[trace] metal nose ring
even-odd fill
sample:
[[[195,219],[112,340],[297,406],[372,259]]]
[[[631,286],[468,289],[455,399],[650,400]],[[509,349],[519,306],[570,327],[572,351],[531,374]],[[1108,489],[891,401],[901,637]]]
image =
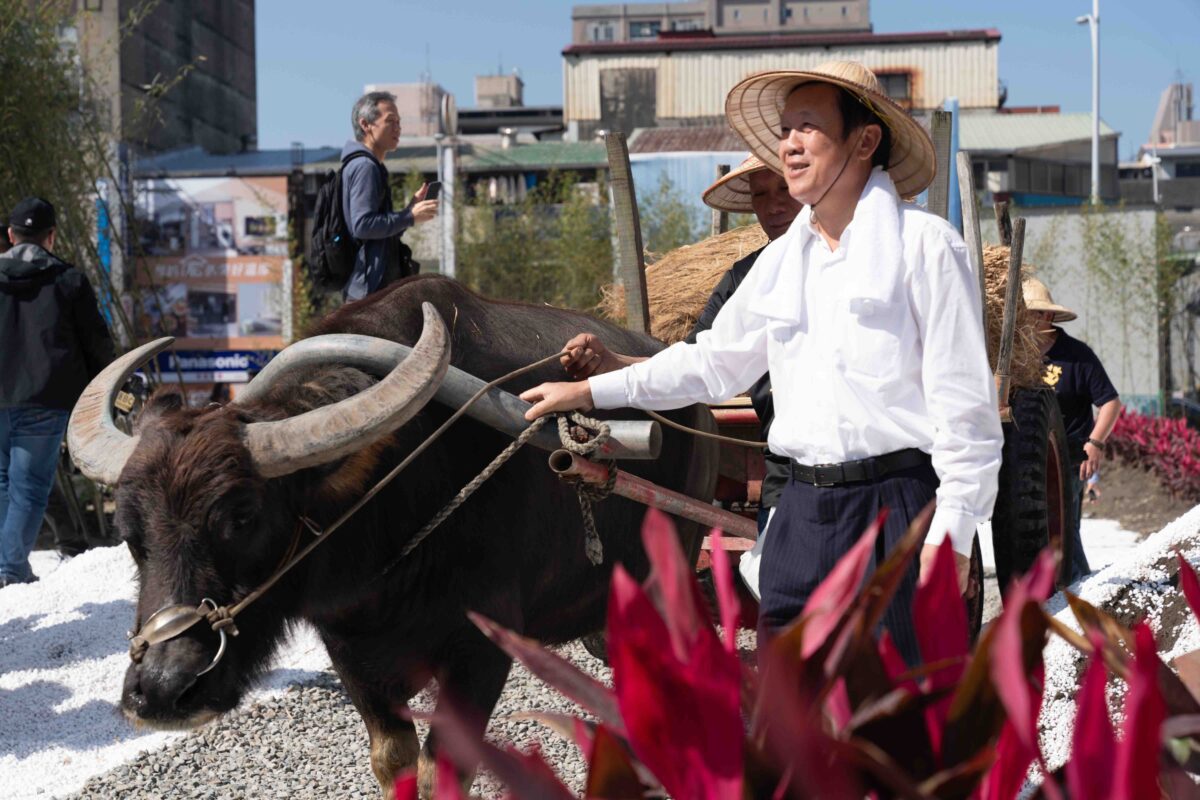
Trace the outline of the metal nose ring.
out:
[[[158,644],[175,638],[206,618],[202,610],[206,604],[215,612],[219,606],[210,598],[204,598],[198,607],[179,605],[167,606],[155,612],[135,635],[131,636],[132,643],[131,654],[135,661],[141,660],[134,654],[142,652],[151,645]],[[212,670],[221,660],[227,649],[227,634],[223,628],[216,628],[219,639],[218,651],[208,666],[197,674],[197,678]]]

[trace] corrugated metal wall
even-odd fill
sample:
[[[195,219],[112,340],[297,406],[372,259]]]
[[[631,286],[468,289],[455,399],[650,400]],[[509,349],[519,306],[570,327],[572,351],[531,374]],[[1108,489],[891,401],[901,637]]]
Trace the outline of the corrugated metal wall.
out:
[[[564,59],[564,121],[596,121],[600,120],[599,70],[637,67],[657,69],[657,115],[661,120],[723,116],[725,95],[743,77],[763,70],[812,68],[827,60],[858,60],[873,70],[911,72],[913,108],[938,108],[947,97],[957,97],[962,108],[994,108],[998,100],[998,41],[970,41],[891,45],[851,46],[794,50],[676,52],[645,55],[601,55],[569,56]]]

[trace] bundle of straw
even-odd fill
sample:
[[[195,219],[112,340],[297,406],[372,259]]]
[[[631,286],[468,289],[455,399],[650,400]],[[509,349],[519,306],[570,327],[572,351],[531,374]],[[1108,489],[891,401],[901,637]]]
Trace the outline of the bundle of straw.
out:
[[[670,251],[645,268],[652,335],[669,344],[682,340],[690,332],[709,297],[722,276],[735,262],[767,244],[767,237],[758,224],[752,224]],[[603,287],[598,312],[606,318],[622,323],[625,317],[624,288],[618,284]]]
[[[995,373],[1000,345],[1009,259],[1009,247],[988,245],[984,249],[984,270],[987,306],[987,345],[991,370]],[[1010,372],[1012,388],[1029,388],[1042,384],[1043,364],[1041,351],[1036,334],[1036,328],[1022,295],[1018,293],[1016,306],[1017,322],[1014,328],[1014,339]],[[1022,280],[1037,269],[1033,264],[1022,262]]]
[[[645,269],[652,335],[669,344],[682,340],[691,330],[717,283],[734,262],[765,245],[768,240],[759,225],[753,224],[669,252]],[[1001,333],[1009,254],[1009,248],[989,245],[984,250],[984,263],[987,294],[987,342],[991,369],[995,373]],[[1042,358],[1031,317],[1022,297],[1018,296],[1013,353],[1010,369],[1012,388],[1026,388],[1041,385]],[[623,323],[625,314],[624,289],[619,285],[604,286],[598,310],[602,316]],[[1023,277],[1037,268],[1025,263],[1022,272]]]

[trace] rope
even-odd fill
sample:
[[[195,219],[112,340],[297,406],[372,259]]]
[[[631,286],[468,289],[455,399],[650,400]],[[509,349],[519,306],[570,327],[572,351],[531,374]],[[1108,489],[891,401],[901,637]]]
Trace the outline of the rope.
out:
[[[592,564],[598,566],[603,562],[603,546],[596,527],[592,505],[605,499],[610,495],[615,485],[618,471],[614,460],[605,462],[608,469],[608,478],[602,487],[579,480],[574,481],[585,532],[585,553]],[[558,427],[560,440],[564,448],[575,454],[590,457],[610,438],[610,426],[602,421],[587,417],[576,411],[567,415],[558,415]],[[573,429],[568,423],[568,419],[576,424]]]
[[[767,449],[769,444],[764,442],[740,439],[695,429],[676,422],[654,411],[646,410],[645,413],[653,419],[666,426],[698,437],[711,439],[733,445],[756,449]]]

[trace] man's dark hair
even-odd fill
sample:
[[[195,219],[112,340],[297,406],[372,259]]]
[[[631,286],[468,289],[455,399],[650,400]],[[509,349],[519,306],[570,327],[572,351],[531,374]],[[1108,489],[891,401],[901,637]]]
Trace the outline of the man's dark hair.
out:
[[[55,228],[51,228],[39,231],[24,231],[15,227],[11,227],[9,233],[13,246],[26,243],[29,243],[44,247],[54,229]]]
[[[872,166],[881,166],[886,168],[890,159],[892,140],[888,125],[861,100],[847,89],[838,87],[838,106],[842,121],[842,140],[846,141],[852,132],[866,125],[876,124],[881,128],[882,134],[879,144],[873,153]]]

